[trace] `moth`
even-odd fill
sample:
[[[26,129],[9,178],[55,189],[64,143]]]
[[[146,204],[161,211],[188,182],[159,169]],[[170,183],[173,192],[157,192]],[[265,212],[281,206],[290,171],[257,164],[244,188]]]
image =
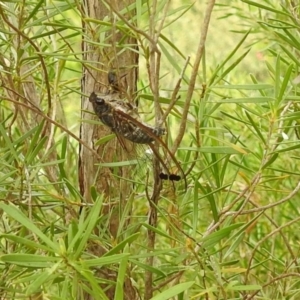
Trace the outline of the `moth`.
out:
[[[160,127],[153,127],[139,120],[139,116],[137,112],[137,107],[133,106],[131,103],[120,100],[115,100],[112,94],[97,96],[94,92],[90,95],[89,99],[93,106],[95,112],[99,118],[102,122],[104,124],[111,128],[112,131],[135,143],[142,144],[148,144],[154,141],[155,137],[159,137],[165,134],[165,129]]]
[[[166,164],[152,143],[156,141],[164,148],[178,169],[182,174],[186,184],[184,173],[180,165],[161,138],[166,132],[165,128],[152,126],[141,121],[136,106],[128,102],[119,99],[118,93],[114,92],[97,96],[96,93],[92,92],[89,99],[93,106],[94,111],[104,125],[108,126],[117,136],[121,136],[129,140],[134,143],[141,144],[148,144],[152,151],[159,161],[165,170],[166,173],[161,172],[159,176],[163,180],[179,181],[182,177],[175,174],[171,174]]]

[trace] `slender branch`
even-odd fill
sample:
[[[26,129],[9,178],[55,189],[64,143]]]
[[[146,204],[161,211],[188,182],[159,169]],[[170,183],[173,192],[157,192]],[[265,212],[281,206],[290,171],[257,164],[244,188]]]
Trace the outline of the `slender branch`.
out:
[[[145,37],[153,46],[153,47],[157,48],[156,44],[153,38],[144,31],[131,24],[123,15],[119,13],[115,7],[113,6],[111,2],[105,1],[104,1],[117,16],[131,29],[135,32]]]
[[[33,107],[21,102],[11,99],[4,99],[2,100],[7,100],[12,102],[16,104],[16,105],[20,105],[29,109],[30,109],[40,115],[48,121],[56,126],[60,128],[70,136],[72,137],[89,150],[96,156],[99,161],[103,161],[102,160],[98,153],[94,150],[82,140],[79,138],[73,133],[65,127],[59,123],[55,121],[49,117],[33,104],[23,96],[19,95],[19,96],[24,98],[25,99],[33,105]]]
[[[153,288],[153,291],[161,289],[163,287],[175,279],[180,278],[184,273],[184,271],[179,271],[179,272],[174,274],[171,276],[167,277],[167,279],[158,285]]]
[[[161,17],[161,21],[158,27],[159,28],[154,31],[156,31],[156,35],[154,41],[155,39],[155,43],[158,43],[158,40],[160,35],[163,28],[164,23],[167,17],[167,14],[169,10],[169,6],[171,1],[169,0],[167,0],[169,1],[165,4],[162,18]]]
[[[189,84],[185,103],[182,115],[181,123],[179,129],[179,133],[177,137],[174,142],[171,152],[175,153],[179,146],[185,133],[186,127],[187,117],[196,82],[196,78],[198,74],[199,66],[204,52],[206,39],[209,25],[212,12],[215,2],[215,0],[210,0],[208,3],[205,16],[203,23],[201,27],[202,27],[201,35],[197,52],[196,57]]]
[[[175,104],[178,99],[177,95],[179,91],[181,86],[180,85],[182,80],[184,76],[185,71],[188,65],[190,60],[190,56],[188,56],[186,60],[186,62],[183,68],[179,78],[176,84],[175,89],[174,89],[172,94],[170,103],[168,107],[165,111],[163,116],[161,119],[161,123],[164,123],[167,117],[173,108]]]
[[[48,114],[50,113],[51,107],[51,95],[49,81],[47,69],[45,62],[42,55],[39,53],[41,53],[40,49],[36,45],[29,37],[17,28],[8,20],[4,12],[3,11],[1,5],[0,7],[0,14],[2,17],[5,23],[16,32],[29,42],[36,51],[36,53],[40,59],[41,64],[44,74],[44,78],[47,92],[48,102]]]
[[[263,285],[262,288],[263,289],[268,286],[275,282],[283,279],[289,277],[300,277],[300,274],[298,273],[290,273],[286,274],[283,274],[270,280],[270,281]],[[253,299],[255,295],[256,295],[262,290],[257,290],[250,295],[246,295],[243,299],[248,300]]]
[[[239,215],[244,215],[252,213],[264,211],[273,207],[275,207],[288,201],[292,198],[299,192],[300,188],[300,183],[299,181],[295,189],[286,197],[279,201],[270,204],[265,206],[259,207],[252,209],[240,212]],[[237,213],[235,212],[227,212],[223,215],[229,216],[227,215],[233,215]]]
[[[247,282],[250,270],[251,270],[251,266],[254,256],[254,255],[261,245],[263,243],[267,240],[269,239],[275,234],[279,232],[284,228],[288,227],[291,225],[300,221],[300,217],[297,218],[277,228],[267,235],[262,239],[256,244],[249,259],[247,270],[245,274],[245,283]]]
[[[150,12],[149,29],[151,40],[149,48],[149,61],[147,64],[148,73],[150,84],[150,88],[153,94],[154,102],[154,106],[156,118],[155,119],[157,125],[161,118],[161,109],[159,103],[159,81],[160,67],[161,53],[157,46],[159,34],[155,35],[155,20],[156,12],[157,0],[153,0]],[[154,174],[153,172],[154,180],[154,187],[153,192],[151,197],[151,201],[149,201],[150,208],[149,215],[149,223],[153,228],[157,228],[157,221],[158,217],[156,205],[157,205],[162,185],[161,181],[158,176],[159,170],[159,161],[156,159],[154,159],[153,164]],[[151,270],[147,270],[145,274],[145,292],[144,299],[147,300],[153,297],[153,274]],[[148,229],[148,251],[151,252],[155,250],[156,234],[154,230]],[[154,258],[151,254],[147,259],[147,263],[151,268],[154,263]],[[152,150],[156,150],[158,146],[157,141],[153,146]],[[164,15],[161,24],[161,27],[165,19],[166,15]]]

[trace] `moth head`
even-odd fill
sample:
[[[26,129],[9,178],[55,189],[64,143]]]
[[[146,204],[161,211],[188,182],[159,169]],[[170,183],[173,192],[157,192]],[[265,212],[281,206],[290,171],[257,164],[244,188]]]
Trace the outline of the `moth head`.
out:
[[[105,100],[102,98],[97,96],[95,92],[92,92],[89,98],[89,100],[90,102],[100,104],[100,105],[105,103]]]
[[[101,105],[105,103],[105,100],[103,98],[97,97],[95,101],[95,103],[100,104]]]
[[[166,134],[166,129],[162,127],[157,127],[154,129],[154,133],[159,137]]]

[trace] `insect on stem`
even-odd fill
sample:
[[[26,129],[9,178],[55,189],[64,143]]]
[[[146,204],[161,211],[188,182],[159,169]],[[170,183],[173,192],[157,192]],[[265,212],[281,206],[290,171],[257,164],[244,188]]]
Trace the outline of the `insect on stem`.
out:
[[[159,154],[152,143],[155,141],[159,143],[166,151],[182,174],[185,182],[185,188],[187,185],[183,170],[178,162],[165,143],[161,139],[160,137],[165,134],[165,129],[159,126],[155,127],[145,123],[140,120],[137,110],[137,107],[130,103],[117,98],[117,94],[116,93],[100,95],[98,97],[93,91],[89,98],[89,99],[93,106],[95,112],[104,125],[108,126],[117,136],[119,140],[122,137],[138,144],[148,144],[164,169],[168,174],[160,173],[160,178],[163,180],[179,181],[182,176],[171,174],[166,164]]]

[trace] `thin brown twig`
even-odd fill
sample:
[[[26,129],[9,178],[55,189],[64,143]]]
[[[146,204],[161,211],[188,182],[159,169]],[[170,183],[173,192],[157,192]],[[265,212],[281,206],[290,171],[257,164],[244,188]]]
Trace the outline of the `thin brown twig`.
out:
[[[164,281],[158,285],[152,288],[153,292],[154,291],[158,290],[163,287],[167,284],[171,282],[172,280],[177,279],[177,278],[182,276],[184,272],[183,270],[176,273],[171,276],[170,276]]]
[[[141,30],[135,26],[130,23],[123,15],[118,12],[111,2],[105,1],[104,1],[117,16],[131,29],[135,32],[145,37],[153,46],[153,47],[157,47],[154,41],[151,37],[151,36],[146,33],[145,31]]]
[[[161,19],[161,21],[158,27],[159,28],[155,30],[156,35],[154,39],[155,43],[158,43],[158,40],[160,36],[161,32],[163,28],[164,23],[167,17],[167,13],[169,12],[169,6],[171,1],[169,0],[168,1],[164,6],[163,15]]]
[[[208,3],[203,23],[201,27],[202,27],[200,39],[194,65],[191,76],[190,81],[188,88],[185,104],[183,110],[181,123],[179,129],[179,133],[173,144],[171,151],[173,153],[175,153],[179,146],[185,133],[186,129],[187,116],[189,111],[189,109],[193,94],[198,73],[201,60],[204,52],[206,39],[209,25],[212,12],[215,4],[215,0],[210,0]]]
[[[92,78],[96,81],[96,79],[92,72],[90,71],[89,67],[93,67],[86,63],[76,55],[74,50],[73,48],[68,41],[55,26],[52,26],[52,28],[56,33],[56,34],[60,36],[60,37],[68,47],[70,49],[74,56],[76,60],[82,64],[82,65],[87,71]],[[106,84],[102,83],[100,84],[106,86],[104,85]],[[49,22],[50,22],[49,16],[48,18]],[[77,7],[80,11],[82,10]],[[84,13],[82,12],[81,12],[82,14]],[[74,31],[74,28],[73,29]]]
[[[275,282],[279,280],[282,280],[283,278],[292,277],[290,276],[296,277],[300,277],[300,274],[298,273],[287,273],[289,274],[284,274],[274,278],[262,286],[262,288],[264,288]],[[247,295],[243,298],[246,300],[254,299],[253,298],[254,296],[258,294],[261,290],[258,290],[254,292],[250,295]]]
[[[157,46],[159,37],[165,21],[167,16],[170,0],[167,3],[164,8],[163,15],[160,23],[157,30],[155,27],[155,23],[154,21],[156,14],[156,9],[157,1],[155,0],[152,6],[153,10],[150,16],[151,19],[150,24],[150,35],[153,39],[155,44],[155,48],[151,43],[150,48],[150,60],[153,59],[152,63],[152,70],[150,62],[150,71],[153,76],[154,81],[153,82],[154,90],[152,90],[154,97],[155,108],[156,118],[156,126],[159,126],[161,121],[162,115],[162,111],[159,102],[159,87],[160,73],[161,53]],[[154,56],[156,52],[156,57]]]
[[[50,113],[51,107],[51,96],[50,87],[47,69],[45,62],[42,55],[40,54],[41,52],[37,45],[33,42],[31,38],[30,38],[25,34],[13,25],[7,18],[4,12],[3,11],[1,5],[0,7],[0,14],[2,17],[5,23],[17,33],[29,42],[36,51],[37,56],[40,58],[41,65],[44,73],[44,78],[47,92],[48,104],[48,114]]]
[[[165,111],[164,114],[161,119],[161,123],[164,123],[167,117],[173,108],[175,104],[178,99],[177,95],[180,89],[181,85],[180,85],[183,79],[185,71],[188,65],[190,60],[190,56],[188,56],[186,60],[185,64],[182,70],[179,78],[176,84],[172,94],[170,103],[169,103],[168,107]]]
[[[159,81],[160,63],[161,55],[160,51],[157,46],[158,39],[155,35],[155,21],[157,0],[153,0],[152,5],[150,11],[149,29],[150,39],[151,37],[149,48],[149,57],[147,63],[147,67],[150,84],[150,88],[153,94],[154,102],[154,106],[156,118],[155,117],[156,125],[157,126],[161,116],[161,109],[159,103]],[[158,176],[159,168],[159,164],[158,160],[154,159],[153,164],[154,174],[153,172],[154,180],[154,186],[152,196],[151,196],[149,216],[149,224],[155,228],[157,227],[157,221],[158,217],[156,205],[157,205],[161,190],[162,186],[161,181]],[[145,272],[145,288],[144,299],[149,300],[153,295],[153,273],[150,269]],[[148,247],[148,251],[151,252],[155,250],[156,234],[154,230],[148,229],[148,239],[147,243]],[[147,264],[152,267],[154,263],[154,258],[152,255],[147,258]],[[158,146],[157,141],[153,146],[154,151]]]
[[[89,150],[95,155],[100,162],[102,162],[102,160],[98,153],[93,149],[87,145],[84,141],[79,138],[65,127],[59,123],[55,121],[49,117],[38,108],[26,98],[20,95],[22,97],[32,104],[32,106],[30,106],[26,104],[12,99],[5,98],[2,100],[6,100],[15,103],[16,105],[20,105],[29,109],[30,109],[40,115],[44,118],[51,123],[55,125],[61,129],[66,133],[72,137]]]
[[[288,239],[281,230],[280,233],[289,252],[296,266],[298,267],[297,258],[292,249]],[[271,217],[267,214],[266,209],[262,211],[260,215],[262,215],[267,218],[272,225],[276,228],[280,228],[279,227],[272,217]],[[250,204],[257,208],[261,208],[255,202],[250,199],[249,198],[249,202]],[[298,184],[297,187],[295,189],[288,197],[290,196],[293,197],[294,191],[297,189],[298,192]],[[231,192],[238,194],[239,194],[239,192],[235,192],[231,190]],[[240,213],[243,214],[243,213],[244,212]],[[248,212],[250,211],[249,209]],[[296,195],[296,192],[295,193]]]
[[[240,212],[239,215],[244,215],[252,213],[264,211],[277,206],[283,203],[288,201],[292,198],[299,192],[300,188],[300,183],[299,181],[295,189],[286,197],[274,203],[271,203],[271,204],[259,207]],[[237,212],[227,212],[223,215],[230,216],[228,215],[233,215]]]
[[[268,161],[268,159],[270,155],[276,148],[274,146],[271,150],[270,147],[267,147],[267,152],[266,150],[262,159],[260,167],[258,171],[252,180],[250,185],[233,201],[232,202],[229,207],[227,207],[226,211],[221,212],[224,214],[223,219],[226,217],[225,215],[237,202],[245,193],[248,189],[250,192],[246,197],[246,198],[243,202],[243,203],[237,212],[232,213],[234,219],[236,219],[239,215],[243,214],[244,207],[245,207],[248,202],[254,191],[256,186],[259,184],[262,174],[261,174],[263,167]],[[272,139],[272,135],[274,126],[274,122],[270,122],[270,124],[268,132],[267,141],[271,141]],[[281,114],[281,116],[283,116],[287,110],[287,107]],[[299,189],[300,187],[296,189],[295,194]],[[275,146],[278,144],[276,142]],[[215,225],[214,228],[216,228]]]
[[[270,233],[268,234],[262,239],[258,242],[257,243],[253,249],[252,253],[249,259],[247,270],[245,274],[245,283],[247,283],[248,278],[251,267],[252,262],[254,258],[254,255],[259,248],[262,243],[269,239],[275,234],[281,231],[282,229],[287,227],[295,223],[300,221],[300,217],[297,218],[277,228]]]
[[[246,193],[250,188],[251,184],[250,185],[246,187],[243,191],[241,191],[238,195],[226,209],[226,211],[221,212],[219,216],[219,219],[217,223],[213,223],[208,229],[203,236],[206,236],[213,232],[215,229],[219,227],[226,218],[224,215],[227,211],[228,211],[242,198],[243,198]],[[245,200],[243,201],[247,202],[249,198],[250,199],[249,195],[247,195]]]
[[[195,143],[197,145],[195,145],[198,149],[201,147],[200,132],[200,123],[201,121],[197,118],[196,117],[194,121]],[[188,176],[191,172],[196,164],[199,156],[199,151],[195,151],[194,158],[194,159],[190,165],[189,163],[189,167],[188,169],[185,173],[185,176]],[[206,85],[203,84],[203,88],[202,93],[200,99],[202,100],[204,97],[205,93]]]
[[[283,231],[280,230],[279,234],[280,233],[287,248],[296,266],[298,267],[297,256],[293,251],[289,242],[288,238],[284,235]],[[259,214],[262,215],[267,218],[272,225],[276,228],[280,228],[279,227],[275,221],[274,221],[272,217],[271,217],[267,214],[266,210],[263,211]],[[258,208],[259,206],[255,202],[250,199],[249,198],[249,203],[255,207]],[[235,192],[231,190],[231,192],[233,192],[239,194],[238,192]],[[296,188],[297,189],[298,185]],[[242,212],[241,214],[243,214]]]

